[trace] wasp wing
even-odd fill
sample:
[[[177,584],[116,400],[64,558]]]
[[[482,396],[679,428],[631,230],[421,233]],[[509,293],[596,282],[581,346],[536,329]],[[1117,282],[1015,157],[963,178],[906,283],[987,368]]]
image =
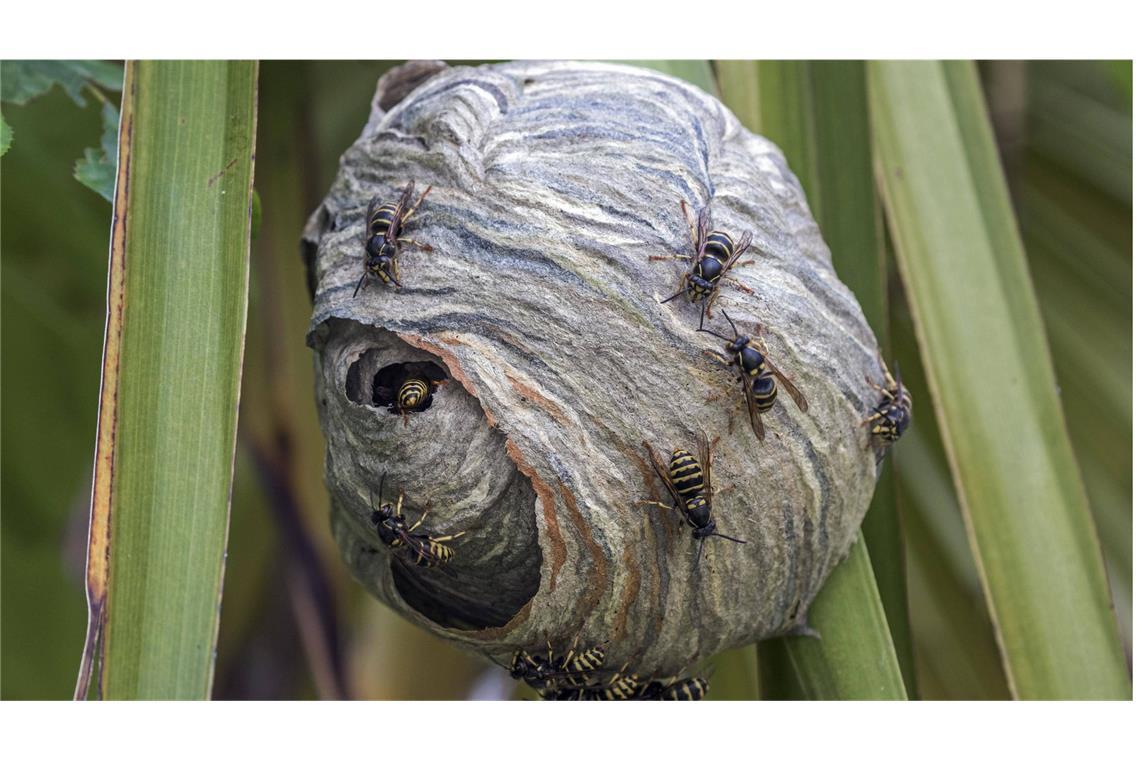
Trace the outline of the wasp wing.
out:
[[[765,431],[760,412],[756,406],[755,399],[751,391],[750,376],[741,372],[742,380],[743,390],[753,431],[759,441],[763,442],[765,437]]]
[[[674,502],[674,506],[679,509],[683,506],[684,502],[669,477],[668,471],[654,450],[647,441],[643,441],[643,445],[649,454],[651,464],[661,480],[665,485],[671,496]]]
[[[410,180],[402,192],[398,200],[393,214],[392,221],[389,225],[385,235],[385,242],[395,244],[400,232],[400,221],[410,201],[415,189],[415,180]]]
[[[751,245],[752,237],[752,231],[746,231],[735,245],[733,254],[726,263],[724,268],[723,273],[727,273],[741,256],[746,252]]]
[[[711,224],[711,207],[707,205],[701,209],[698,216],[697,233],[697,241],[694,261],[699,260],[704,250]]]
[[[711,448],[707,434],[703,430],[698,440],[698,455],[704,481],[705,498],[711,510],[714,491],[711,472]]]
[[[765,363],[767,367],[780,382],[785,389],[791,396],[798,407],[804,412],[808,411],[808,404],[806,399],[796,386],[776,367],[773,365],[769,357],[765,355]]]
[[[365,220],[365,246],[372,235],[371,230],[371,225],[372,219],[377,210],[383,203],[382,198],[377,195],[372,198],[369,203],[366,211]]]

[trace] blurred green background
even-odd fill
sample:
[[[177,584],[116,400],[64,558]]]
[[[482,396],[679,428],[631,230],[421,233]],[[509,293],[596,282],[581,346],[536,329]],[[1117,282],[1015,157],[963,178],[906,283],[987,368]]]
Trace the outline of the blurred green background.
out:
[[[314,410],[310,351],[303,344],[310,306],[297,245],[303,223],[332,181],[340,155],[362,130],[377,79],[393,62],[262,62],[260,74],[256,180],[263,215],[253,248],[250,306],[230,538],[214,693],[215,698],[492,698],[510,695],[513,685],[487,664],[427,635],[367,596],[346,574],[330,537],[322,475],[324,446]],[[74,688],[86,621],[82,581],[104,318],[110,204],[72,178],[73,162],[100,140],[100,104],[93,99],[81,110],[58,87],[25,105],[2,105],[16,139],[0,162],[0,336],[1,344],[0,698],[66,699]],[[1132,63],[1004,61],[978,64],[1053,353],[1063,404],[1101,540],[1130,667],[1132,647],[1131,377]],[[895,450],[918,692],[927,699],[1007,698],[1009,694],[936,425],[901,285],[892,279],[892,344],[916,404],[912,429]],[[752,648],[725,655],[713,678],[712,699],[756,696],[755,655]],[[985,364],[979,361],[978,382],[985,383]]]

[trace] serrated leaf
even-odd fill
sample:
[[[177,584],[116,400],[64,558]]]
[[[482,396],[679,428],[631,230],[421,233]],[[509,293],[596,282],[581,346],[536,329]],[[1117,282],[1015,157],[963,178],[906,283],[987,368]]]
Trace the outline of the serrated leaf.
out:
[[[0,65],[0,100],[22,105],[48,92],[57,83],[76,104],[82,107],[87,104],[82,92],[84,87],[90,84],[118,92],[122,86],[122,65],[103,61],[3,61]]]
[[[2,114],[0,114],[0,156],[5,155],[12,143],[13,137],[13,132],[9,124],[4,119]]]
[[[82,184],[98,193],[110,202],[113,198],[117,159],[117,145],[119,118],[119,110],[109,102],[104,104],[102,112],[103,128],[99,149],[91,148],[86,149],[83,157],[76,162],[73,175]]]
[[[90,189],[96,192],[109,202],[113,200],[113,196],[116,168],[115,162],[108,160],[105,154],[98,150],[89,147],[84,153],[84,157],[76,161],[73,174],[76,180]]]

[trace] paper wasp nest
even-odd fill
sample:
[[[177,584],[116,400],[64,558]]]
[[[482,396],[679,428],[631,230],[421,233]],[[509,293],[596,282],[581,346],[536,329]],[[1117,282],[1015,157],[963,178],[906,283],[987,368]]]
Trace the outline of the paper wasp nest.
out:
[[[648,70],[594,63],[517,63],[471,68],[416,62],[382,77],[364,133],[342,157],[340,173],[305,232],[316,296],[309,342],[314,347],[333,531],[352,574],[371,592],[416,623],[505,663],[514,649],[606,642],[610,659],[648,677],[678,674],[720,650],[788,632],[806,620],[807,608],[832,568],[848,551],[872,495],[877,466],[862,419],[879,399],[865,377],[881,381],[876,342],[852,294],[838,279],[798,182],[774,144],[747,131],[715,98],[688,84]],[[763,444],[753,435],[737,375],[701,354],[703,349],[723,350],[723,341],[696,331],[700,309],[683,298],[660,304],[678,288],[684,261],[649,262],[647,256],[692,253],[680,199],[696,209],[711,203],[715,227],[736,236],[753,230],[752,265],[730,273],[755,294],[722,286],[719,303],[746,333],[761,323],[771,359],[802,390],[811,407],[804,414],[783,393],[763,419],[768,431]],[[727,490],[713,500],[719,531],[748,540],[744,545],[710,538],[696,568],[697,543],[673,512],[635,504],[639,499],[669,499],[646,459],[645,438],[666,462],[676,446],[695,451],[700,431],[720,440],[712,455],[714,483]],[[352,296],[363,269],[365,210],[374,194],[394,202],[408,181],[434,188],[404,231],[435,249],[429,254],[405,246],[400,256],[400,289],[371,278]],[[448,572],[404,565],[381,543],[369,518],[383,474],[388,502],[402,489],[410,521],[431,506],[423,528],[437,535],[461,532]],[[429,371],[441,379],[430,408],[402,419],[384,404],[399,376]],[[719,312],[706,327],[732,334]]]

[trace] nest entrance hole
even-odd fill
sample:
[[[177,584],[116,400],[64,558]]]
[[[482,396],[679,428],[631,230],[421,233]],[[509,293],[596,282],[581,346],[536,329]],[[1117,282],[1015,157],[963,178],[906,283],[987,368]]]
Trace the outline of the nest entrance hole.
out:
[[[348,368],[345,384],[345,392],[348,399],[357,404],[379,408],[386,408],[393,414],[400,414],[396,401],[401,386],[409,380],[420,379],[427,383],[429,389],[427,401],[415,409],[408,409],[406,413],[421,413],[430,409],[438,385],[447,380],[446,371],[435,362],[427,361],[397,362],[377,367],[381,358],[381,351],[373,349],[366,352]]]

